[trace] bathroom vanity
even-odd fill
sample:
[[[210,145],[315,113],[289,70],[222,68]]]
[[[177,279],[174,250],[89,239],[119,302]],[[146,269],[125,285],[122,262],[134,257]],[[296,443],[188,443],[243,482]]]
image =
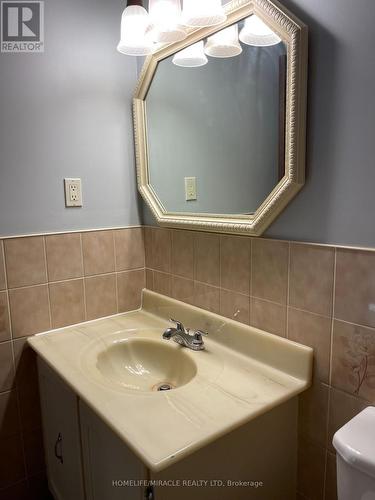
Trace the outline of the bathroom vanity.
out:
[[[297,395],[310,386],[313,353],[312,349],[152,292],[144,290],[142,310],[93,321],[32,337],[28,341],[38,355],[38,360],[45,449],[50,489],[57,500],[171,499],[242,499],[287,500],[295,497],[297,430]],[[208,331],[203,351],[195,351],[163,338],[163,332],[170,326],[169,317],[177,318],[190,328]],[[167,383],[172,390],[163,391],[157,390]]]

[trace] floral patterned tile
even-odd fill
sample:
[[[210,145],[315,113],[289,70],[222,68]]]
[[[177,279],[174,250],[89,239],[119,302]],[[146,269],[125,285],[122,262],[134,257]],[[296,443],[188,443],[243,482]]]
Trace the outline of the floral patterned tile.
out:
[[[332,364],[332,385],[352,394],[363,398],[370,402],[375,403],[375,329],[360,326],[335,320],[334,324],[333,341]]]

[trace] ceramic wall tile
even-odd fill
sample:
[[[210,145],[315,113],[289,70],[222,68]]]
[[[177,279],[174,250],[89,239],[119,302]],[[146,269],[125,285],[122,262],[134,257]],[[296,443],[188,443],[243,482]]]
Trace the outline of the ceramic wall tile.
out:
[[[130,228],[128,229],[123,229],[115,231],[114,232],[116,255],[116,270],[121,271],[144,268],[145,264],[144,236],[142,228]]]
[[[14,289],[9,291],[9,296],[13,338],[25,337],[51,329],[48,290],[48,285],[40,285],[31,287]]]
[[[26,238],[16,238],[5,240],[4,247],[5,247],[6,269],[9,288],[28,286],[47,282],[46,262],[44,244],[44,237],[28,237]]]
[[[287,300],[288,282],[289,243],[285,242],[259,239],[254,239],[252,243],[252,296],[263,299],[282,304],[286,304]]]
[[[251,307],[250,324],[255,327],[280,336],[285,337],[286,335],[286,313],[287,309],[285,305],[283,305],[255,298],[251,298]]]
[[[301,309],[318,314],[328,316],[332,315],[333,291],[334,263],[335,249],[328,247],[298,244],[291,244],[290,267],[289,290],[289,304],[297,309]]]
[[[195,245],[194,249],[195,255],[194,268],[194,276],[197,281],[208,284],[218,286],[220,285],[220,236],[215,234],[197,233],[195,237]]]
[[[96,275],[113,272],[115,268],[114,240],[113,231],[98,231],[96,232],[88,232],[82,234],[83,257],[84,267],[84,272],[86,276]]]
[[[70,233],[72,234],[51,235],[46,237],[46,249],[48,276],[48,281],[55,281],[66,280],[83,276],[83,264],[81,242],[81,235],[78,233]]]
[[[186,278],[193,279],[194,275],[194,233],[186,231],[178,231],[176,230],[172,232],[172,274]]]
[[[335,317],[339,319],[353,323],[375,327],[375,251],[361,251],[346,249],[338,249],[337,254],[336,277],[335,310]]]
[[[251,246],[251,240],[248,238],[233,236],[221,236],[220,240],[221,284],[222,288],[248,295],[250,292],[250,268]]]

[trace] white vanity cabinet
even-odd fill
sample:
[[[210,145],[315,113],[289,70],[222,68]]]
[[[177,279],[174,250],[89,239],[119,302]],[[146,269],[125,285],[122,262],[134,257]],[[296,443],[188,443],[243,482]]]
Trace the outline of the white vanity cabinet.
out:
[[[146,487],[142,485],[142,480],[146,480],[147,470],[143,464],[131,451],[87,405],[80,401],[79,407],[81,427],[82,447],[86,496],[86,500],[144,500]],[[128,485],[126,481],[133,481]]]
[[[56,500],[142,500],[147,499],[145,485],[135,483],[146,479],[147,471],[143,464],[124,444],[95,413],[90,410],[49,366],[38,357],[38,367],[45,452],[49,487],[51,492]],[[132,485],[127,485],[125,481],[132,481]]]
[[[78,399],[76,395],[56,374],[47,364],[38,357],[38,367],[43,430],[45,454],[47,467],[49,487],[51,492],[56,500],[85,500],[82,471],[81,448],[78,408]]]
[[[180,500],[218,500],[294,500],[295,486],[297,426],[297,398],[292,399],[274,408],[265,414],[218,439],[160,472],[151,472],[143,463],[97,414],[92,410],[39,358],[39,371],[45,446],[50,489],[56,500],[175,500],[177,495]],[[263,483],[261,488],[227,486],[227,480],[240,483],[243,478]],[[147,480],[152,480],[156,486],[150,490],[147,486]],[[205,481],[199,488],[193,485],[199,480]],[[172,482],[180,484],[177,488],[167,483]]]

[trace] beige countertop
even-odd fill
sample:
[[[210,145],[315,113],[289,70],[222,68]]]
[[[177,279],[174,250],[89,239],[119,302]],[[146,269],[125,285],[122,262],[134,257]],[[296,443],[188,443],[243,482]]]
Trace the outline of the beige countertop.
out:
[[[160,471],[223,435],[304,391],[311,383],[313,352],[310,348],[146,290],[143,293],[143,305],[141,310],[97,320],[37,335],[28,339],[30,345],[108,425],[135,453],[152,471]],[[184,322],[185,326],[209,331],[209,336],[204,338],[206,347],[204,351],[194,352],[169,340],[169,347],[181,351],[193,361],[197,369],[196,375],[187,384],[170,391],[162,392],[139,392],[112,382],[103,376],[98,367],[98,355],[104,350],[127,339],[141,338],[164,343],[168,341],[162,339],[162,333],[169,325],[169,317],[174,317]]]

